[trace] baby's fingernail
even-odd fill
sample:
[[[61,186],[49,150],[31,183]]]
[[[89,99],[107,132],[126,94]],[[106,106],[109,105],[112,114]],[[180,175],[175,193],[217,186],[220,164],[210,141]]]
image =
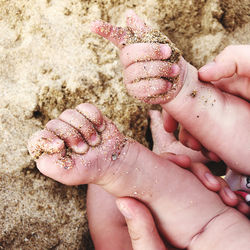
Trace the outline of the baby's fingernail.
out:
[[[103,132],[105,129],[106,128],[105,121],[103,121],[103,123],[96,128],[99,132]]]
[[[225,186],[224,191],[229,198],[234,200],[238,198],[237,197],[236,195],[230,188],[226,187]]]
[[[88,145],[84,142],[80,142],[76,145],[72,146],[72,150],[73,149],[75,153],[82,154],[86,153],[88,150]]]
[[[205,174],[205,178],[206,178],[208,182],[214,185],[218,185],[219,183],[217,179],[211,174],[207,172]]]
[[[178,75],[180,72],[180,68],[177,64],[173,64],[171,68],[171,76],[173,76],[173,77]]]
[[[160,50],[162,58],[163,59],[168,59],[171,55],[171,49],[168,45],[162,44],[160,44]]]
[[[95,146],[100,143],[100,138],[98,134],[92,134],[89,140],[89,142],[91,146]]]
[[[214,61],[212,62],[210,62],[203,66],[199,69],[199,72],[204,72],[209,70],[215,66],[216,64]]]
[[[64,148],[64,142],[60,139],[57,138],[53,140],[53,144],[55,147],[55,148],[59,150]]]
[[[128,219],[132,219],[133,215],[132,217],[132,213],[131,211],[128,207],[126,203],[126,202],[119,200],[117,200],[116,203],[118,208],[125,218],[126,217]]]

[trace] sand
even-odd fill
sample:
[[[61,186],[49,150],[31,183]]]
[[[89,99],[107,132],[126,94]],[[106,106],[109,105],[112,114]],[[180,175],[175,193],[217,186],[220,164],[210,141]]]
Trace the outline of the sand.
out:
[[[87,226],[85,201],[86,187],[67,187],[41,175],[36,168],[34,162],[28,154],[26,146],[29,136],[44,125],[48,120],[57,117],[64,109],[73,107],[82,102],[93,102],[110,118],[115,122],[121,131],[148,146],[145,136],[148,127],[147,112],[150,107],[128,96],[122,82],[122,70],[118,58],[118,51],[114,46],[96,35],[90,33],[90,22],[98,18],[115,24],[124,25],[124,11],[128,8],[132,8],[148,22],[154,29],[158,29],[169,37],[182,52],[183,56],[194,65],[198,67],[211,60],[218,53],[229,44],[250,44],[250,0],[155,0],[146,0],[141,6],[136,0],[126,1],[97,0],[93,1],[67,0],[63,1],[47,0],[24,0],[14,1],[0,0],[0,7],[0,166],[0,249],[92,249]]]

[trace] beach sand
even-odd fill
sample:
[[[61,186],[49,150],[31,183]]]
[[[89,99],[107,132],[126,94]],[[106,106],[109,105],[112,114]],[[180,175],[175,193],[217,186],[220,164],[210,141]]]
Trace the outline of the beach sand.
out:
[[[128,96],[122,82],[122,69],[118,59],[118,51],[114,46],[102,38],[90,33],[90,22],[99,19],[123,26],[125,21],[124,12],[129,8],[133,9],[151,25],[168,36],[182,52],[183,56],[194,65],[198,67],[213,59],[222,49],[231,44],[250,44],[250,0],[147,0],[140,5],[136,0],[124,1],[98,0],[94,1],[66,0],[62,1],[50,0],[22,0],[16,1],[0,0],[0,167],[0,249],[92,249],[87,225],[85,195],[87,186],[67,187],[41,175],[28,154],[26,144],[31,134],[42,127],[48,120],[56,117],[67,108],[72,108],[83,102],[95,103],[107,116],[113,120],[121,131],[148,146],[149,144],[145,137],[148,127],[147,112],[150,107]]]

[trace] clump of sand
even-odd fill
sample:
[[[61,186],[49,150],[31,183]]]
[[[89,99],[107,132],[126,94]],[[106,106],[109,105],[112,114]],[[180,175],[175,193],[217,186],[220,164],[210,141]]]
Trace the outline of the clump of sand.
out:
[[[37,170],[26,149],[27,138],[35,131],[42,127],[48,120],[57,117],[65,108],[71,108],[82,102],[93,102],[109,117],[115,122],[121,131],[147,145],[145,137],[147,126],[147,111],[149,107],[128,96],[122,82],[122,70],[118,60],[117,49],[102,38],[90,33],[90,22],[99,18],[118,25],[124,24],[124,13],[127,8],[132,8],[150,24],[164,33],[178,46],[187,60],[198,67],[210,60],[227,45],[250,43],[250,16],[250,4],[248,0],[200,0],[196,1],[166,0],[147,0],[141,5],[136,0],[124,1],[99,0],[95,1],[67,0],[63,1],[47,0],[15,1],[1,0],[0,5],[0,26],[1,30],[0,43],[0,161],[1,166],[0,175],[0,249],[91,249],[91,244],[89,240],[85,210],[85,187],[66,187],[41,175]]]

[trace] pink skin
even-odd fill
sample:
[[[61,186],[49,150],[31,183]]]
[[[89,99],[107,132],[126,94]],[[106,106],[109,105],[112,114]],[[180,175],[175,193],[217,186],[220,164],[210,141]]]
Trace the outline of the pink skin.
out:
[[[165,71],[168,72],[170,67],[180,69],[175,71],[179,73],[179,80],[177,89],[171,98],[167,100],[163,97],[152,97],[156,94],[164,94],[170,82],[165,81],[165,88],[163,79],[156,79],[154,82],[155,86],[153,88],[152,80],[148,81],[149,89],[145,89],[146,82],[145,77],[149,77],[149,71],[145,72],[144,78],[140,72],[140,76],[144,79],[138,82],[138,77],[135,73],[133,77],[129,72],[129,79],[135,79],[136,83],[125,83],[129,93],[136,97],[149,103],[161,103],[162,108],[175,120],[181,123],[189,133],[195,137],[207,150],[215,153],[215,157],[219,157],[231,168],[246,175],[250,174],[250,168],[248,163],[249,155],[249,150],[241,150],[243,144],[245,148],[249,148],[250,136],[248,125],[250,121],[250,104],[242,99],[232,95],[222,92],[211,84],[205,84],[198,79],[198,71],[181,57],[180,61],[176,64],[165,66]],[[158,65],[159,61],[163,58],[167,59],[171,53],[169,45],[151,44],[144,43],[138,44],[130,44],[124,47],[126,29],[119,28],[120,33],[115,35],[110,36],[110,33],[103,32],[103,26],[109,27],[109,29],[115,30],[112,25],[98,21],[92,24],[92,30],[98,34],[106,38],[115,44],[120,49],[120,58],[124,68],[124,75],[126,79],[131,66],[141,68],[143,60],[147,68],[149,64],[153,68],[153,64]],[[130,12],[129,15],[127,25],[139,33],[147,32],[149,29],[135,14]],[[229,143],[225,138],[231,138],[233,143]],[[153,71],[151,75],[154,79],[155,75]],[[235,136],[235,130],[239,132]],[[157,45],[159,49],[154,49]],[[148,90],[143,93],[142,90]],[[142,55],[140,59],[140,52]]]
[[[110,194],[98,185],[91,184],[88,186],[87,205],[87,211],[89,224],[89,228],[91,233],[92,239],[97,250],[102,249],[116,250],[117,249],[132,249],[130,237],[132,236],[128,233],[126,221],[117,208],[115,201],[116,197]],[[169,148],[169,152],[175,152],[179,154],[188,154],[191,158],[191,160],[206,160],[200,153],[185,147],[179,142],[177,141],[172,133],[166,133],[162,125],[162,120],[160,111],[150,111],[151,124],[151,128],[154,145],[153,151],[158,154],[164,154]],[[165,157],[182,167],[187,168],[190,164],[190,159],[183,155],[179,155],[165,154]],[[139,207],[140,211],[144,209]],[[159,236],[155,236],[157,240]],[[134,248],[134,244],[138,243],[132,243]]]
[[[80,141],[88,143],[84,136],[88,134],[89,126],[74,127],[75,124],[79,124],[82,119],[72,111],[72,118],[65,124],[72,127],[65,131],[60,119],[51,126],[47,126],[43,132],[39,132],[33,136],[29,143],[29,150],[32,155],[37,157],[42,148],[43,152],[36,162],[40,171],[46,175],[60,182],[71,185],[91,183],[100,185],[107,191],[118,197],[130,196],[142,201],[150,209],[163,236],[177,247],[184,248],[190,246],[194,249],[202,249],[196,248],[196,244],[203,235],[202,231],[206,226],[205,236],[209,238],[214,226],[218,226],[223,231],[228,227],[238,230],[238,225],[234,219],[240,220],[242,228],[250,228],[249,222],[235,210],[224,205],[216,194],[206,189],[190,172],[179,167],[174,163],[153,153],[138,143],[128,140],[118,131],[114,124],[104,117],[92,104],[80,104],[76,109],[78,113],[88,118],[102,139],[99,145],[93,147],[88,144],[89,148],[85,154],[78,154],[73,151],[75,144],[68,138],[74,136],[78,145]],[[58,138],[63,138],[62,143],[68,145],[59,152],[58,143],[48,151],[43,142],[44,138],[53,143],[55,134]],[[234,230],[225,232],[225,237],[234,239]],[[105,128],[102,132],[98,131],[98,127],[104,127],[105,122]],[[240,244],[240,247],[245,245],[243,232],[243,240]],[[218,240],[226,241],[219,236]]]
[[[199,71],[199,79],[206,82],[210,82],[218,88],[223,91],[240,97],[247,100],[250,100],[250,75],[249,71],[250,63],[249,59],[250,53],[250,45],[233,45],[227,47],[216,57],[214,61],[202,67]],[[185,144],[196,150],[200,150],[202,146],[197,146],[197,141],[194,137],[190,136],[182,136],[181,141]],[[166,118],[168,119],[169,128],[165,127],[168,132],[173,132],[177,126],[177,122],[170,116]],[[195,144],[192,143],[196,140]],[[184,140],[182,141],[182,137]]]
[[[142,204],[132,199],[128,198],[122,198],[117,200],[117,205],[126,220],[128,227],[129,234],[132,244],[134,250],[148,249],[153,250],[166,250],[166,247],[159,235],[152,216],[149,210]]]
[[[131,239],[135,250],[136,249],[134,245],[138,245],[137,241],[133,242],[135,236],[130,234],[134,232],[141,235],[141,239],[139,245],[148,246],[148,240],[147,227],[136,231],[136,229],[132,230],[128,233],[126,222],[129,223],[131,222],[125,219],[118,210],[115,204],[116,197],[108,193],[102,188],[97,185],[90,184],[88,188],[87,203],[87,209],[90,232],[96,249],[132,249],[131,243]],[[243,213],[248,214],[249,212],[248,206],[242,202],[238,205],[238,199],[230,189],[225,192],[225,188],[228,187],[225,181],[217,176],[217,180],[205,165],[198,163],[194,163],[190,165],[190,160],[183,155],[188,155],[193,162],[205,162],[208,160],[200,153],[184,146],[178,141],[176,139],[172,133],[167,133],[163,126],[163,118],[159,111],[153,110],[149,112],[151,120],[151,128],[154,145],[153,151],[158,154],[163,154],[170,160],[174,162],[181,167],[188,168],[197,176],[208,189],[218,192],[225,203],[230,206],[237,206],[237,209]],[[144,223],[150,222],[151,218],[145,210],[146,210],[141,203],[138,208],[142,213],[139,217],[146,218]],[[136,201],[130,201],[129,204],[133,204],[133,208],[137,206]],[[158,237],[152,236],[155,239],[150,242],[158,242]],[[166,152],[176,153],[181,155],[166,154]],[[137,221],[138,215],[133,218]],[[141,231],[145,229],[145,233]],[[144,249],[143,247],[139,248],[137,249]],[[164,125],[168,125],[166,122]],[[132,223],[136,225],[136,222]]]
[[[126,55],[128,56],[128,61],[126,57],[124,61],[122,56],[121,59],[125,67],[131,65],[134,61],[146,60],[142,58],[148,58],[148,55],[151,54],[151,59],[154,60],[160,59],[164,59],[169,57],[169,49],[164,49],[165,45],[160,45],[160,51],[163,52],[159,55],[155,55],[155,49],[153,46],[144,48],[144,44],[134,44],[134,50],[130,45],[126,46],[123,50]],[[189,134],[188,131],[182,128],[180,131],[180,135],[179,139],[186,145],[193,149],[198,150],[202,149],[202,146],[197,139],[196,139]],[[212,190],[219,191],[214,184],[208,182],[204,177],[209,171],[205,166],[203,167],[197,165],[193,165],[191,169],[196,175],[206,186]],[[232,194],[230,191],[230,197],[223,189],[227,187],[226,183],[220,179],[221,184],[223,188],[220,190],[220,194],[223,200],[228,204],[233,206],[237,204],[237,199]],[[164,122],[164,126],[166,130],[171,132],[175,130],[177,126],[177,122],[166,112],[163,112]],[[132,79],[131,75],[135,70],[135,75],[142,77],[141,72],[141,68],[140,64],[136,72],[136,63],[135,63],[132,71],[130,67],[128,71],[127,70],[128,76],[125,73],[125,84],[131,83],[131,80],[127,82],[127,78]],[[220,159],[215,154],[204,149],[203,150],[204,154],[214,161],[218,161]],[[249,209],[246,204],[242,202],[238,205],[238,209],[244,213],[249,214]],[[155,76],[158,72],[152,72],[151,76]],[[115,40],[116,45],[121,48],[124,46],[120,46]],[[149,69],[152,69],[153,65],[154,64],[150,64]],[[159,134],[159,139],[165,137]],[[93,28],[96,33],[95,25],[94,23]],[[140,94],[139,98],[143,98],[144,96]],[[132,94],[134,94],[136,88],[134,88]],[[158,62],[156,60],[155,64],[157,65]],[[162,139],[163,144],[166,142]],[[170,68],[167,64],[168,69],[165,72]],[[109,205],[111,206],[112,201]],[[228,192],[231,190],[226,190]],[[227,91],[231,93],[233,92]],[[155,94],[156,92],[152,93]],[[124,228],[124,222],[123,225]]]

